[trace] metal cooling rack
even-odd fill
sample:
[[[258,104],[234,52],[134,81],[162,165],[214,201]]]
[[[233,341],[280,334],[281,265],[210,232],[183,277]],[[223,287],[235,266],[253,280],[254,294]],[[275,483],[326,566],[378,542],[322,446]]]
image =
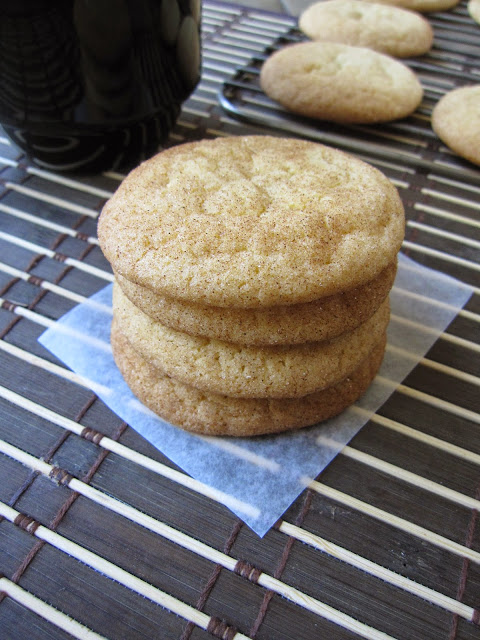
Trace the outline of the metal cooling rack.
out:
[[[393,123],[377,125],[341,125],[313,120],[290,113],[263,93],[259,84],[259,74],[263,62],[275,51],[289,45],[307,40],[292,20],[274,40],[262,49],[258,48],[254,55],[237,69],[233,76],[225,82],[220,97],[221,105],[230,115],[248,122],[329,144],[348,151],[422,170],[435,171],[443,175],[464,179],[466,175],[477,185],[479,173],[471,171],[471,166],[446,149],[431,129],[430,120],[432,108],[444,93],[459,86],[479,83],[480,36],[479,27],[469,16],[463,5],[451,12],[430,14],[428,18],[434,30],[434,45],[429,53],[420,57],[403,60],[418,76],[424,88],[424,98],[421,105],[412,116]]]
[[[209,640],[213,638],[273,640],[354,640],[471,640],[479,638],[480,604],[480,417],[478,412],[480,291],[478,287],[480,232],[478,169],[457,160],[429,136],[425,146],[413,132],[426,130],[428,111],[403,124],[384,144],[393,156],[359,150],[396,182],[407,208],[407,233],[403,250],[424,264],[442,270],[476,287],[473,297],[419,365],[349,445],[261,540],[216,501],[208,488],[194,482],[106,408],[84,381],[71,373],[38,344],[37,336],[61,315],[112,280],[112,274],[98,247],[95,218],[123,176],[113,172],[89,178],[70,178],[32,167],[4,137],[0,141],[0,634],[6,640],[118,639]],[[169,144],[203,137],[277,131],[252,118],[239,120],[223,110],[216,98],[222,87],[293,28],[292,18],[208,2],[204,3],[204,66],[202,82],[183,110]],[[432,60],[464,73],[465,43],[475,31],[463,8],[432,18],[437,32],[444,23],[449,36],[437,41]],[[251,89],[253,113],[264,113],[264,98]],[[460,80],[448,72],[439,83],[438,95]],[[427,167],[404,161],[406,151],[434,163]],[[462,43],[455,40],[453,26],[461,27]],[[230,92],[244,96],[245,88],[235,87]],[[342,140],[358,137],[342,131]]]

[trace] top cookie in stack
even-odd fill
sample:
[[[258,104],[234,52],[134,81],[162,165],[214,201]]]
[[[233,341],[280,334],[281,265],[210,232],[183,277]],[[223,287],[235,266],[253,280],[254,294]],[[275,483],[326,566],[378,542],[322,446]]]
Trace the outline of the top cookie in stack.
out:
[[[389,180],[376,169],[342,152],[312,142],[263,136],[246,136],[194,142],[167,149],[132,172],[104,208],[98,226],[100,244],[116,275],[112,345],[121,371],[137,396],[166,419],[194,431],[213,434],[250,435],[304,426],[338,413],[366,389],[381,362],[388,319],[388,293],[395,277],[396,259],[404,234],[404,212],[398,193]]]

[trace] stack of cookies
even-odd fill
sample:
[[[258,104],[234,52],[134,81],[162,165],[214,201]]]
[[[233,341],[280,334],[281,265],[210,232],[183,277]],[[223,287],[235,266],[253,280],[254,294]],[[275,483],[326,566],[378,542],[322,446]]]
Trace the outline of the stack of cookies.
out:
[[[138,167],[126,178],[102,211],[98,229],[100,244],[115,273],[111,340],[115,361],[132,391],[145,405],[170,422],[193,432],[212,435],[258,435],[311,425],[340,413],[366,390],[382,362],[389,316],[388,295],[395,276],[397,256],[404,234],[404,211],[396,189],[382,173],[349,155],[313,142],[264,136],[246,136],[194,142],[168,149]]]

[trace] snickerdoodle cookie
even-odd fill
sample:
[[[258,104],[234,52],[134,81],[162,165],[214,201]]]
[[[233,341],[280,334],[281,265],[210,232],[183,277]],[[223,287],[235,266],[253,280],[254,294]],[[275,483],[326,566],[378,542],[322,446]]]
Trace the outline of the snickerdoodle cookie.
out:
[[[98,223],[98,235],[102,250],[116,272],[128,280],[161,295],[196,304],[226,307],[254,308],[305,303],[360,286],[374,279],[395,259],[404,237],[404,211],[397,189],[380,171],[348,154],[310,141],[266,136],[243,136],[187,143],[165,150],[130,173],[104,207]]]
[[[417,11],[421,13],[444,11],[452,8],[459,4],[459,0],[375,0],[375,2],[380,2],[386,4],[398,6],[407,9]],[[371,0],[364,0],[369,2]]]
[[[375,314],[359,327],[332,340],[304,343],[299,345],[247,346],[190,335],[169,328],[153,320],[133,305],[123,293],[118,285],[114,284],[113,311],[117,324],[134,349],[154,366],[173,378],[199,389],[234,397],[300,397],[335,384],[351,373],[368,354],[386,330],[390,315],[388,299],[383,303]]]
[[[435,106],[432,113],[432,127],[440,139],[450,148],[459,155],[473,163],[480,165],[480,85],[472,85],[453,90],[444,95]]]
[[[370,318],[387,296],[393,284],[396,272],[396,259],[372,280],[363,285],[309,303],[248,309],[243,308],[207,306],[159,295],[150,290],[135,284],[116,273],[117,282],[133,304],[153,319],[171,328],[193,335],[202,336],[245,345],[296,344],[330,339],[355,328]]]
[[[311,40],[337,42],[369,48],[397,57],[409,57],[423,54],[431,48],[433,41],[433,31],[429,22],[417,13],[393,6],[377,3],[360,2],[356,0],[329,0],[311,4],[299,17],[299,27]]]
[[[308,426],[335,416],[352,404],[364,393],[372,381],[383,359],[385,344],[385,335],[381,335],[377,344],[353,372],[340,382],[328,388],[301,398],[234,398],[199,390],[170,377],[154,366],[134,349],[113,321],[111,341],[115,360],[125,380],[137,398],[158,415],[178,426],[196,433],[213,436],[254,436]]]
[[[266,94],[290,111],[307,117],[341,123],[379,123],[403,118],[415,111],[423,98],[423,89],[416,75],[402,62],[368,48],[333,42],[304,42],[288,46],[277,51],[266,60],[261,69],[260,84]]]

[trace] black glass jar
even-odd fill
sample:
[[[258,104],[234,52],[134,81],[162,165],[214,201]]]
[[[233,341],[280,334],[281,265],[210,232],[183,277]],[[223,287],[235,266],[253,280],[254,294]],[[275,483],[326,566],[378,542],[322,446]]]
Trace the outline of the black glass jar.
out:
[[[134,165],[153,154],[165,140],[179,113],[182,102],[191,94],[199,80],[201,71],[200,0],[0,0],[0,123],[9,137],[39,166],[57,171],[91,172]]]

